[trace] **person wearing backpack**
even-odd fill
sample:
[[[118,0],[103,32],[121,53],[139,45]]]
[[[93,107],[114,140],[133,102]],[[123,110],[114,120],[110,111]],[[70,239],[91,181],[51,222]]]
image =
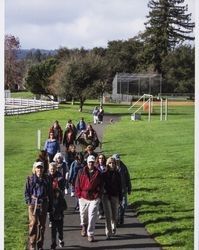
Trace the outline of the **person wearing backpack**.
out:
[[[29,226],[29,250],[39,249],[39,250],[43,250],[44,237],[46,220],[47,212],[52,210],[52,199],[53,201],[52,192],[52,184],[50,180],[46,174],[44,174],[44,163],[40,161],[33,163],[32,175],[27,177],[25,186],[24,195],[25,201],[28,206]]]
[[[64,247],[63,234],[63,228],[64,210],[68,209],[67,208],[67,204],[65,199],[64,198],[63,194],[59,188],[55,188],[53,191],[53,200],[51,216],[52,221],[51,234],[51,238],[52,242],[51,246],[51,250],[55,250],[57,246],[57,236],[58,234],[59,243],[59,247]]]

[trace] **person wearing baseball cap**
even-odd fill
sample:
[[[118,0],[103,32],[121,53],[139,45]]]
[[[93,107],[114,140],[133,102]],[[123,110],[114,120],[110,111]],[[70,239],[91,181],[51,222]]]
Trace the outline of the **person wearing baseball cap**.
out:
[[[85,167],[84,168],[79,170],[77,176],[75,184],[75,191],[76,195],[79,199],[80,222],[80,223],[82,227],[81,232],[81,236],[83,237],[88,236],[88,241],[93,243],[94,239],[94,234],[97,217],[98,208],[102,192],[102,190],[103,184],[101,175],[99,171],[95,165],[95,158],[92,154],[87,157],[87,163]]]
[[[121,159],[120,155],[117,153],[116,153],[112,155],[112,159],[113,158],[116,160],[116,164],[118,172],[119,172],[121,177],[122,191],[122,200],[119,205],[118,214],[118,224],[120,225],[124,224],[124,217],[125,211],[128,205],[128,203],[127,194],[131,195],[131,190],[132,188],[130,175],[127,167],[123,162]]]
[[[47,211],[49,208],[49,211],[52,206],[52,185],[49,179],[45,173],[44,175],[44,163],[40,161],[36,161],[33,165],[32,171],[32,175],[27,177],[24,194],[26,204],[28,205],[29,225],[29,247],[28,249],[32,250],[36,248],[42,250],[43,248],[46,219]]]

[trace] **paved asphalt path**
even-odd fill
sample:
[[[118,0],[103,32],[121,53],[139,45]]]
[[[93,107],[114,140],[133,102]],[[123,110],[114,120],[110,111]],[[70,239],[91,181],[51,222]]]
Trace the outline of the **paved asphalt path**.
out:
[[[80,226],[79,212],[74,210],[76,202],[75,203],[75,198],[70,196],[70,194],[65,196],[69,208],[65,211],[64,224],[64,238],[65,246],[61,249],[66,250],[85,250],[89,249],[98,250],[120,250],[118,249],[127,250],[135,249],[142,250],[162,250],[161,246],[157,243],[151,237],[146,230],[143,224],[140,223],[136,217],[136,214],[129,208],[126,212],[124,220],[124,225],[117,228],[116,235],[109,240],[106,240],[104,226],[105,221],[102,219],[97,221],[95,233],[95,242],[89,243],[86,237],[82,237],[80,234],[81,227]],[[119,117],[104,116],[104,120],[103,124],[93,125],[94,128],[97,132],[99,140],[103,142],[103,132],[107,124],[110,124],[110,120],[113,119],[113,124],[119,120]],[[51,241],[51,232],[48,226],[48,220],[47,218],[45,238],[44,250],[50,249]],[[97,152],[101,152],[100,147],[95,150]],[[58,250],[62,248],[57,247]]]

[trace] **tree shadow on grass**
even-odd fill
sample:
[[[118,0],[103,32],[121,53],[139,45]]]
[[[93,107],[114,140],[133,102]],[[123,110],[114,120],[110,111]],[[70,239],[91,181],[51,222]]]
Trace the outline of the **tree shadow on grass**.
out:
[[[159,218],[152,220],[145,221],[143,224],[145,226],[150,224],[154,224],[164,222],[175,222],[183,220],[192,219],[195,217],[191,216],[185,216],[177,218],[176,217],[168,216],[164,216],[166,217]]]
[[[133,189],[133,192],[149,192],[154,191],[159,189],[157,188],[139,188],[137,189]],[[133,180],[132,178],[131,180]]]
[[[128,208],[130,208],[134,210],[136,209],[136,211],[138,207],[139,208],[144,205],[151,206],[156,206],[154,207],[159,206],[168,206],[169,204],[169,203],[161,201],[161,200],[148,201],[144,200],[139,200],[141,201],[137,201],[131,204],[130,204]]]
[[[170,235],[174,233],[176,234],[176,233],[178,234],[185,231],[190,231],[190,228],[172,228],[168,229],[163,232],[157,232],[152,234],[151,236],[155,238],[155,237],[159,237],[165,235]]]

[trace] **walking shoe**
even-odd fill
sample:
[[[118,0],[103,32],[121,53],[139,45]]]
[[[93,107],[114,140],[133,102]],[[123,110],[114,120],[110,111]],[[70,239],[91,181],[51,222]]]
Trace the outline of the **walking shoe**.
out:
[[[90,242],[94,242],[94,236],[88,236],[88,241]]]
[[[103,215],[99,215],[98,219],[99,217],[99,221],[100,220],[104,218],[104,216]]]
[[[68,190],[69,189],[65,188],[65,195],[68,195]]]
[[[76,206],[75,209],[77,211],[79,211],[79,206]]]
[[[110,235],[106,235],[106,240],[110,240]]]
[[[83,225],[81,231],[81,236],[84,237],[86,236],[87,232],[86,231],[87,229],[85,225]]]
[[[62,247],[60,248],[64,247],[64,241],[63,240],[59,240],[59,247]]]
[[[49,226],[51,229],[52,226],[52,222],[49,222]]]
[[[75,195],[75,193],[73,192],[71,192],[71,197],[74,197]]]
[[[55,242],[51,244],[51,250],[55,250],[57,246],[56,242]]]

